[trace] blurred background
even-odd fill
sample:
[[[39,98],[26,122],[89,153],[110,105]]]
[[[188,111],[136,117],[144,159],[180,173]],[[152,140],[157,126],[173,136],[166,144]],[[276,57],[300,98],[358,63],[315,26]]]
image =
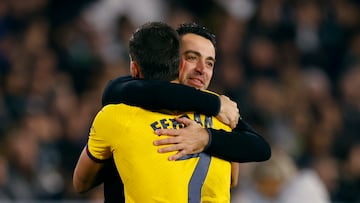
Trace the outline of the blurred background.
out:
[[[47,202],[68,203],[103,202],[102,187],[83,195],[74,194],[72,183],[72,173],[79,155],[87,139],[90,123],[101,106],[101,94],[106,83],[112,78],[130,73],[127,45],[129,37],[136,27],[148,21],[157,20],[167,22],[175,27],[184,22],[196,21],[206,26],[217,35],[217,60],[210,90],[227,95],[239,104],[241,115],[271,143],[273,152],[271,160],[261,163],[241,164],[239,186],[231,190],[233,203],[320,203],[324,202],[339,203],[360,202],[360,0],[141,0],[0,0],[0,202]]]

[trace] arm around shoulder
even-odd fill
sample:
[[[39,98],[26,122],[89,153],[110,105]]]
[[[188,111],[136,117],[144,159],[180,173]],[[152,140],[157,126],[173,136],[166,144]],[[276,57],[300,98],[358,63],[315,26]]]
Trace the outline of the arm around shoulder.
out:
[[[181,112],[196,111],[208,115],[216,116],[220,110],[220,98],[214,94],[195,89],[195,88],[179,84],[162,81],[138,79],[134,79],[130,77],[119,77],[108,83],[104,91],[102,101],[102,105],[118,103],[123,103],[131,105],[139,106],[148,110],[158,111],[166,109],[172,111]]]

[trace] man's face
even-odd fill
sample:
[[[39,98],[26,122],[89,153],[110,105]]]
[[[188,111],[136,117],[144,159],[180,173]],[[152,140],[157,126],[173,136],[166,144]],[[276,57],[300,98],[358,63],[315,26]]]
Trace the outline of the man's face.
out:
[[[181,44],[180,48],[181,56],[185,63],[180,69],[179,74],[179,79],[182,84],[194,87],[198,89],[207,89],[209,85],[210,81],[212,77],[215,60],[215,48],[211,42],[211,41],[201,36],[194,34],[190,33],[182,36],[181,39]]]

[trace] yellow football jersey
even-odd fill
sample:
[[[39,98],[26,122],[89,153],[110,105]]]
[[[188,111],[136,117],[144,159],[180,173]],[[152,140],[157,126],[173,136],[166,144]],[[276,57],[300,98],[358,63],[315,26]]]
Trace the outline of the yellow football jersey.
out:
[[[183,128],[183,124],[177,122],[173,119],[178,116],[170,115],[148,111],[141,108],[122,104],[106,105],[96,116],[90,131],[88,143],[88,149],[92,157],[101,160],[105,160],[113,156],[119,173],[124,184],[125,199],[127,203],[149,203],[153,202],[162,203],[184,203],[189,202],[193,203],[206,202],[226,203],[230,202],[230,195],[231,167],[230,162],[219,159],[208,155],[204,153],[196,154],[186,157],[176,161],[168,161],[169,153],[157,153],[159,147],[153,145],[154,140],[161,139],[165,136],[160,137],[154,133],[154,129],[167,128]],[[230,131],[230,128],[213,117],[208,117],[194,113],[189,113],[184,115],[200,123],[205,127]]]

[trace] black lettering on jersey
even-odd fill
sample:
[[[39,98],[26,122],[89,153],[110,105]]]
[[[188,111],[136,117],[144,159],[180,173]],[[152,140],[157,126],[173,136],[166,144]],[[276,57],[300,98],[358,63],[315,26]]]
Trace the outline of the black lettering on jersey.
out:
[[[205,116],[204,121],[201,120],[201,117],[199,113],[194,113],[194,120],[198,123],[203,127],[208,128],[213,128],[213,126],[212,117],[210,116]]]
[[[194,121],[195,121],[201,125],[202,127],[203,125],[203,124],[201,120],[200,114],[198,113],[194,113]]]
[[[150,125],[153,130],[160,129],[168,129],[170,128],[175,129],[184,128],[184,124],[183,124],[179,122],[174,119],[161,119],[160,121],[156,121],[154,122]]]
[[[177,129],[186,127],[182,123],[178,122],[175,119],[165,118],[158,121],[156,121],[150,124],[150,125],[153,130],[160,129],[170,129],[168,128]],[[213,128],[213,124],[212,117],[210,116],[205,116],[204,121],[201,120],[201,117],[199,113],[194,113],[194,120],[198,123],[203,127],[209,128]],[[179,117],[185,117],[189,119],[191,118],[186,114],[184,114]]]
[[[212,117],[210,116],[205,116],[204,125],[205,128],[213,128],[213,124]]]
[[[156,122],[151,123],[151,125],[150,125],[153,130],[155,131],[157,129],[161,129],[161,128],[158,121],[154,121]]]
[[[163,129],[167,129],[168,128],[170,124],[168,119],[161,119],[160,122],[161,126]]]
[[[170,119],[169,119],[171,123],[172,121],[172,128],[175,129],[183,128],[184,126],[185,125],[179,122],[174,119]]]

